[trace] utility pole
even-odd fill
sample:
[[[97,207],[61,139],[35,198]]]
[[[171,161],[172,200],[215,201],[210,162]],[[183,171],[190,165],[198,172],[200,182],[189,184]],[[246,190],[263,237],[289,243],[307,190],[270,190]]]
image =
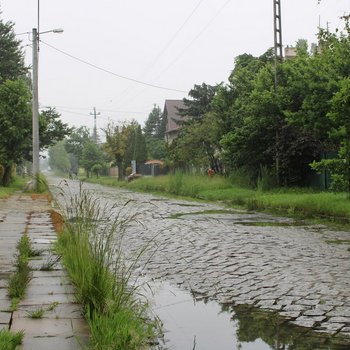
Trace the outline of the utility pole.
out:
[[[282,62],[283,58],[282,31],[281,6],[281,0],[273,0],[274,14],[274,54],[275,58],[274,63],[274,86],[275,94],[277,94],[278,83],[278,79],[277,68],[279,62]],[[276,122],[276,149],[275,158],[276,158],[275,162],[276,180],[278,186],[280,183],[279,171],[280,165],[280,157],[278,148],[279,138],[280,119],[278,115]]]
[[[33,183],[33,188],[36,192],[38,183],[37,183],[39,171],[39,117],[38,88],[38,33],[36,28],[32,28],[32,43],[33,53],[32,81],[32,94],[33,92],[32,101],[32,134],[33,142],[32,149],[33,165],[32,169]]]
[[[94,123],[93,134],[92,136],[95,143],[97,144],[98,139],[97,130],[97,123],[96,119],[97,115],[100,115],[100,112],[97,113],[95,107],[93,107],[94,112],[89,114],[94,116]]]

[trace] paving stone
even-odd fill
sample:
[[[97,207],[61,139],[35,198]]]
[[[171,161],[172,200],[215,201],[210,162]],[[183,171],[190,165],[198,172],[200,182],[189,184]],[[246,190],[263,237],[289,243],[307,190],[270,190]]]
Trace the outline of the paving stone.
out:
[[[9,324],[11,319],[12,314],[9,312],[1,312],[0,310],[0,324]]]
[[[328,322],[333,323],[340,323],[349,324],[350,326],[350,317],[330,317],[328,320]]]

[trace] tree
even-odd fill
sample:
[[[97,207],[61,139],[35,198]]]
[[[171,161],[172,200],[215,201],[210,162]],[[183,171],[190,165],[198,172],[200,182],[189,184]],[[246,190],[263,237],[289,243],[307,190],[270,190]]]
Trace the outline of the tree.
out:
[[[82,152],[81,163],[81,164],[84,168],[88,177],[90,177],[91,172],[95,171],[99,172],[105,164],[106,162],[106,157],[102,150],[96,143],[91,140],[85,144]]]
[[[60,172],[65,173],[68,171],[70,171],[71,165],[69,158],[69,154],[67,152],[65,148],[65,140],[63,140],[56,143],[56,144],[49,148],[48,154],[49,156],[49,164],[52,169]]]
[[[23,80],[17,80],[15,81],[6,81],[0,85],[0,128],[1,132],[0,143],[0,163],[4,168],[4,173],[2,179],[2,185],[7,186],[11,179],[12,167],[21,162],[28,151],[28,146],[30,142],[32,126],[31,117],[31,95],[27,85]]]
[[[78,128],[74,128],[70,130],[70,134],[65,144],[66,151],[70,154],[74,155],[75,162],[78,163],[74,166],[78,168],[79,168],[80,163],[82,158],[83,149],[87,143],[92,141],[89,131],[85,126],[83,126]]]
[[[15,80],[22,76],[26,74],[28,70],[24,63],[24,54],[21,47],[21,43],[16,37],[14,30],[14,23],[10,22],[3,23],[3,20],[0,20],[0,48],[1,46],[0,55],[0,84],[1,84],[8,80]]]
[[[72,128],[68,128],[68,124],[63,123],[60,119],[61,115],[53,108],[49,107],[41,112],[39,116],[39,130],[40,148],[41,150],[45,149],[54,144],[62,140],[72,132]]]
[[[190,121],[194,121],[203,118],[205,114],[211,110],[211,103],[216,93],[216,92],[220,85],[213,86],[203,83],[200,85],[195,84],[193,88],[190,90],[188,95],[192,98],[190,99],[184,98],[183,100],[185,105],[185,109],[179,109],[179,114],[183,116],[188,116]]]
[[[165,159],[167,154],[166,149],[166,143],[164,138],[165,130],[165,119],[159,106],[154,105],[154,106],[147,119],[144,126],[143,131],[145,139],[148,152],[148,159]]]
[[[118,174],[119,179],[122,179],[123,175],[123,163],[125,151],[125,136],[123,133],[124,126],[116,125],[110,122],[104,130],[106,138],[106,142],[104,146],[107,154],[112,164],[117,166],[119,171]]]

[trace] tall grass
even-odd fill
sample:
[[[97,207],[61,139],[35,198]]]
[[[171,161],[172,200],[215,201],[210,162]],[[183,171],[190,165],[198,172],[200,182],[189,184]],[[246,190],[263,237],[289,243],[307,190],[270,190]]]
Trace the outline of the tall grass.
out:
[[[137,258],[128,264],[123,256],[122,245],[126,226],[132,217],[124,215],[127,210],[127,203],[124,208],[119,209],[102,205],[92,194],[80,186],[79,193],[61,193],[61,199],[60,209],[65,221],[65,231],[59,236],[58,249],[63,257],[63,261],[75,287],[77,300],[83,306],[83,310],[91,330],[91,345],[93,349],[112,349],[129,350],[145,348],[149,341],[155,337],[154,325],[147,321],[147,307],[134,297],[138,286],[133,278],[133,273]]]
[[[0,350],[16,350],[19,345],[22,344],[23,339],[24,335],[24,332],[22,331],[14,333],[8,330],[4,329],[0,330]]]
[[[132,182],[125,186],[132,190],[182,196],[212,201],[220,201],[230,205],[241,206],[251,210],[258,210],[281,214],[295,215],[305,217],[320,217],[331,221],[346,222],[350,222],[350,200],[347,199],[345,193],[341,193],[321,192],[313,189],[297,188],[274,188],[275,182],[273,177],[267,170],[262,168],[257,190],[250,187],[251,183],[248,176],[245,175],[244,171],[240,171],[228,179],[224,177],[218,176],[211,178],[206,176],[194,175],[189,175],[178,173],[171,175],[155,177],[145,177]]]
[[[15,262],[16,270],[9,278],[7,285],[8,292],[8,296],[13,299],[20,299],[24,296],[26,288],[32,277],[32,272],[28,260],[32,256],[33,251],[29,239],[27,235],[23,235],[19,241],[17,245],[17,253],[15,256]]]

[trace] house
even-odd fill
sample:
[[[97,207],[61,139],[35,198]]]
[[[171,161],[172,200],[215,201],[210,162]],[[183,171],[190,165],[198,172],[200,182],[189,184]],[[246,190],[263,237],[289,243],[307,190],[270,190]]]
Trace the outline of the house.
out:
[[[179,131],[182,127],[181,123],[187,120],[187,117],[182,117],[179,113],[179,109],[184,109],[186,108],[184,104],[183,100],[166,100],[165,102],[163,114],[163,118],[166,118],[165,139],[168,144],[171,144],[174,139],[178,136]]]

